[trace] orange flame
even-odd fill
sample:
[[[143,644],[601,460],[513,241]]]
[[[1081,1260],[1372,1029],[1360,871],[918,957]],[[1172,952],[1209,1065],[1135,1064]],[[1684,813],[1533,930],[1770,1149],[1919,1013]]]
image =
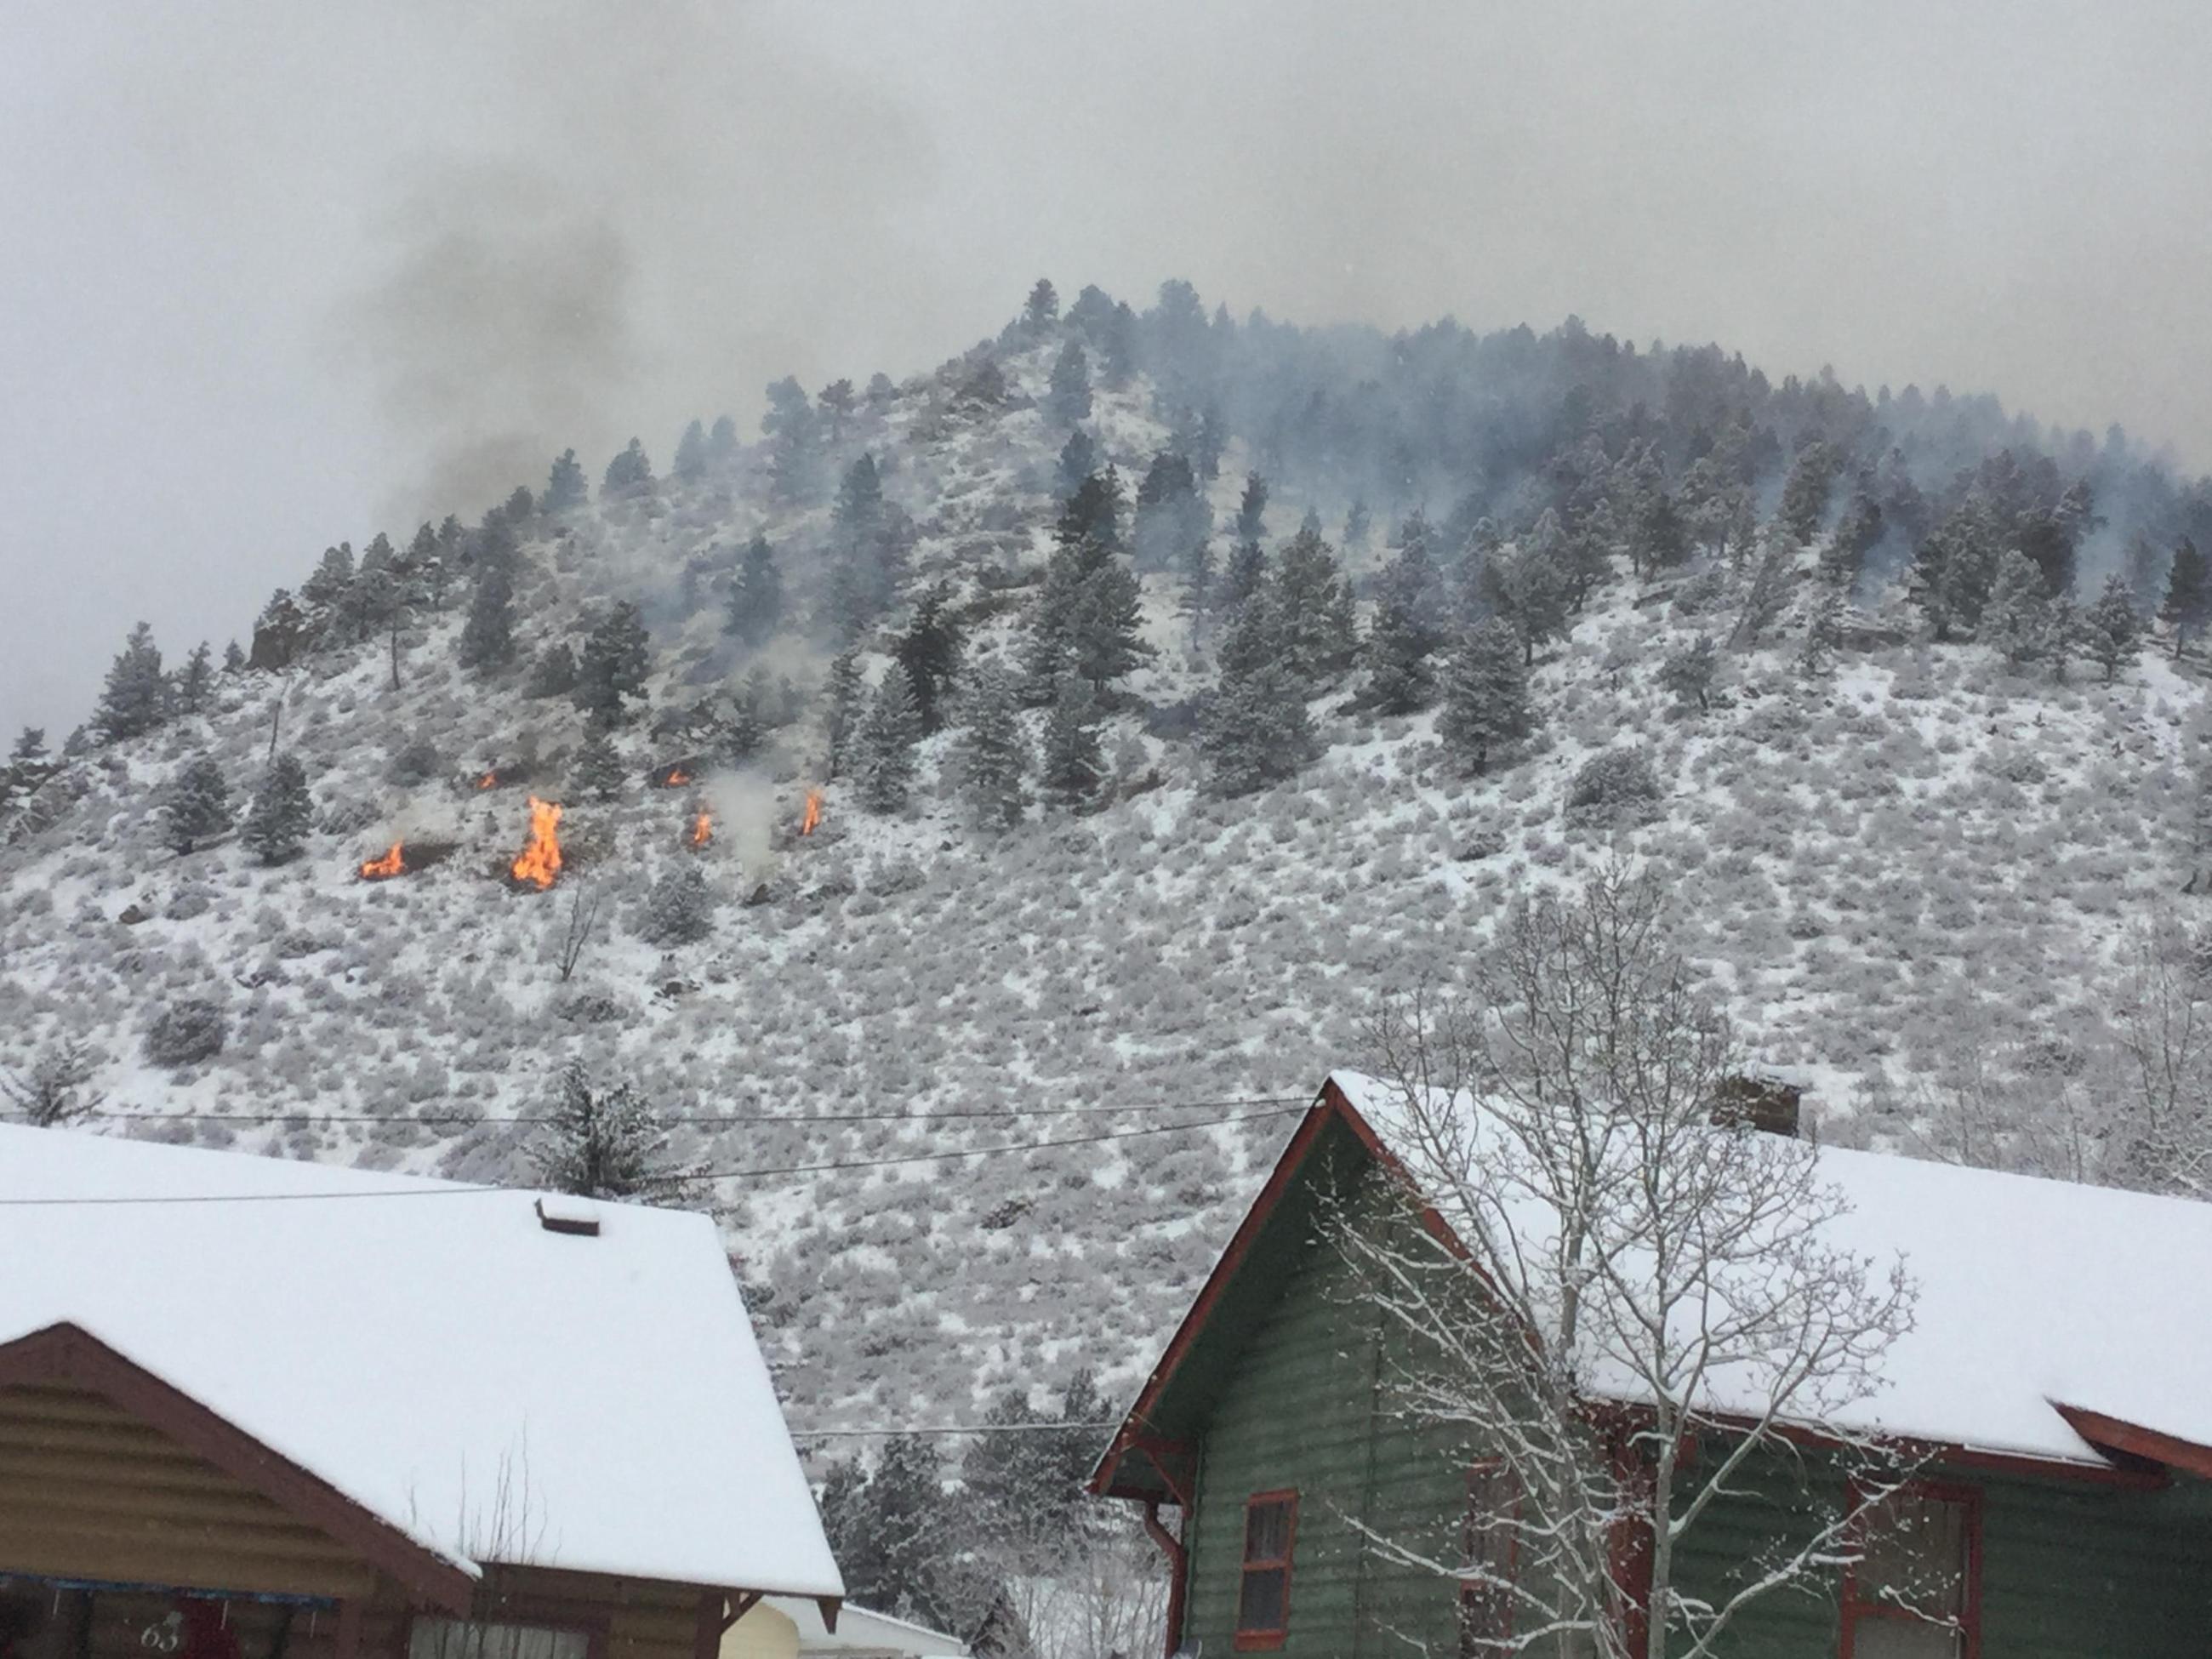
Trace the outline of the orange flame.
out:
[[[395,842],[383,857],[363,862],[360,866],[359,875],[364,879],[381,879],[404,874],[405,868],[402,842]]]
[[[818,788],[810,787],[806,791],[803,815],[799,832],[802,836],[811,836],[819,825],[822,815],[822,793]]]
[[[671,768],[663,779],[661,787],[673,788],[686,786],[693,781],[692,775],[680,767]]]
[[[541,890],[549,889],[556,880],[563,862],[557,833],[563,811],[560,804],[544,802],[533,796],[527,800],[532,822],[528,843],[511,865],[511,875],[517,883],[526,883]]]
[[[712,829],[710,815],[706,810],[701,810],[696,813],[690,836],[690,844],[695,848],[707,846],[712,841]]]
[[[498,781],[498,774],[495,771],[486,771],[477,781],[475,787],[479,791],[489,790],[496,787]]]

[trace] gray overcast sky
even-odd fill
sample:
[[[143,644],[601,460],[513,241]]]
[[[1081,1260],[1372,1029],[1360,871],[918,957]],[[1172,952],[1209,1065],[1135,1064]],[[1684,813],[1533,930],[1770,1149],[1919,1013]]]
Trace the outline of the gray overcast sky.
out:
[[[3,0],[0,23],[0,726],[75,724],[129,623],[147,617],[168,650],[244,634],[270,588],[297,582],[327,542],[408,531],[427,510],[476,512],[573,442],[593,470],[634,430],[664,465],[683,418],[730,409],[750,428],[768,378],[921,368],[995,329],[1038,273],[1144,301],[1164,275],[1188,276],[1205,297],[1297,319],[1551,325],[1570,313],[1636,339],[1717,339],[1778,374],[1832,362],[1847,380],[1990,390],[2045,417],[2167,441],[2194,465],[2212,455],[2212,318],[2203,300],[2212,224],[2212,9],[2199,4],[1914,3],[1334,3],[1133,0],[683,4],[669,0],[390,0],[372,8],[300,0]]]

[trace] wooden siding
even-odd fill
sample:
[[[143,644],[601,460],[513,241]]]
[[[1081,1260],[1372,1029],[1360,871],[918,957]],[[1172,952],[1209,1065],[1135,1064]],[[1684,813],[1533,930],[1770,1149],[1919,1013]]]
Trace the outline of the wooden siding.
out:
[[[155,1429],[90,1392],[62,1384],[0,1388],[0,1571],[336,1597],[363,1595],[374,1583],[374,1571],[354,1553]]]

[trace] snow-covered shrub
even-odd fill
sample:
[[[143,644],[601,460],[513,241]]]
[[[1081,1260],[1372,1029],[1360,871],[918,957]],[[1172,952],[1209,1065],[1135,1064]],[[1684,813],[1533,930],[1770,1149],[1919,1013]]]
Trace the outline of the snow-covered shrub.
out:
[[[1663,792],[1647,750],[1640,744],[1624,744],[1601,750],[1577,769],[1565,799],[1565,816],[1568,823],[1581,828],[1621,827],[1649,822],[1657,817]]]
[[[204,998],[189,998],[169,1004],[148,1025],[143,1043],[147,1059],[156,1065],[175,1068],[197,1064],[220,1054],[228,1036],[228,1018],[220,1003]]]

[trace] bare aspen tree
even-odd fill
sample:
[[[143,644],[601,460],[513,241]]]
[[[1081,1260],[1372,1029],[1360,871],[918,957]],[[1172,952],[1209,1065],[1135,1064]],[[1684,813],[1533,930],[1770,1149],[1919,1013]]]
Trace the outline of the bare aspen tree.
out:
[[[1369,1032],[1382,1084],[1371,1106],[1419,1202],[1335,1202],[1323,1224],[1386,1340],[1385,1393],[1392,1410],[1476,1470],[1463,1528],[1449,1540],[1358,1523],[1379,1556],[1460,1586],[1462,1652],[1594,1654],[1613,1659],[1703,1659],[1752,1602],[1791,1587],[1827,1594],[1865,1511],[1897,1491],[1905,1470],[1884,1447],[1835,1426],[1838,1414],[1878,1391],[1883,1354],[1910,1328],[1914,1291],[1903,1272],[1834,1246],[1826,1226],[1848,1208],[1806,1142],[1756,1130],[1717,1109],[1740,1064],[1731,1031],[1668,945],[1660,890],[1616,864],[1593,875],[1581,897],[1523,900],[1460,981],[1386,1000]],[[1729,1522],[1737,1559],[1725,1586],[1677,1583],[1684,1543],[1715,1507],[1780,1468],[1794,1471],[1765,1537],[1745,1553],[1741,1507]],[[1624,1540],[1648,1563],[1648,1602],[1617,1580]],[[1791,1437],[1808,1425],[1822,1434],[1817,1453]]]
[[[569,900],[563,914],[564,923],[556,953],[559,981],[568,983],[591,941],[602,899],[596,883],[580,882],[571,884]]]
[[[63,1126],[96,1110],[105,1097],[87,1088],[97,1067],[93,1052],[81,1042],[63,1039],[40,1051],[26,1073],[0,1074],[0,1091],[33,1127],[46,1127]]]

